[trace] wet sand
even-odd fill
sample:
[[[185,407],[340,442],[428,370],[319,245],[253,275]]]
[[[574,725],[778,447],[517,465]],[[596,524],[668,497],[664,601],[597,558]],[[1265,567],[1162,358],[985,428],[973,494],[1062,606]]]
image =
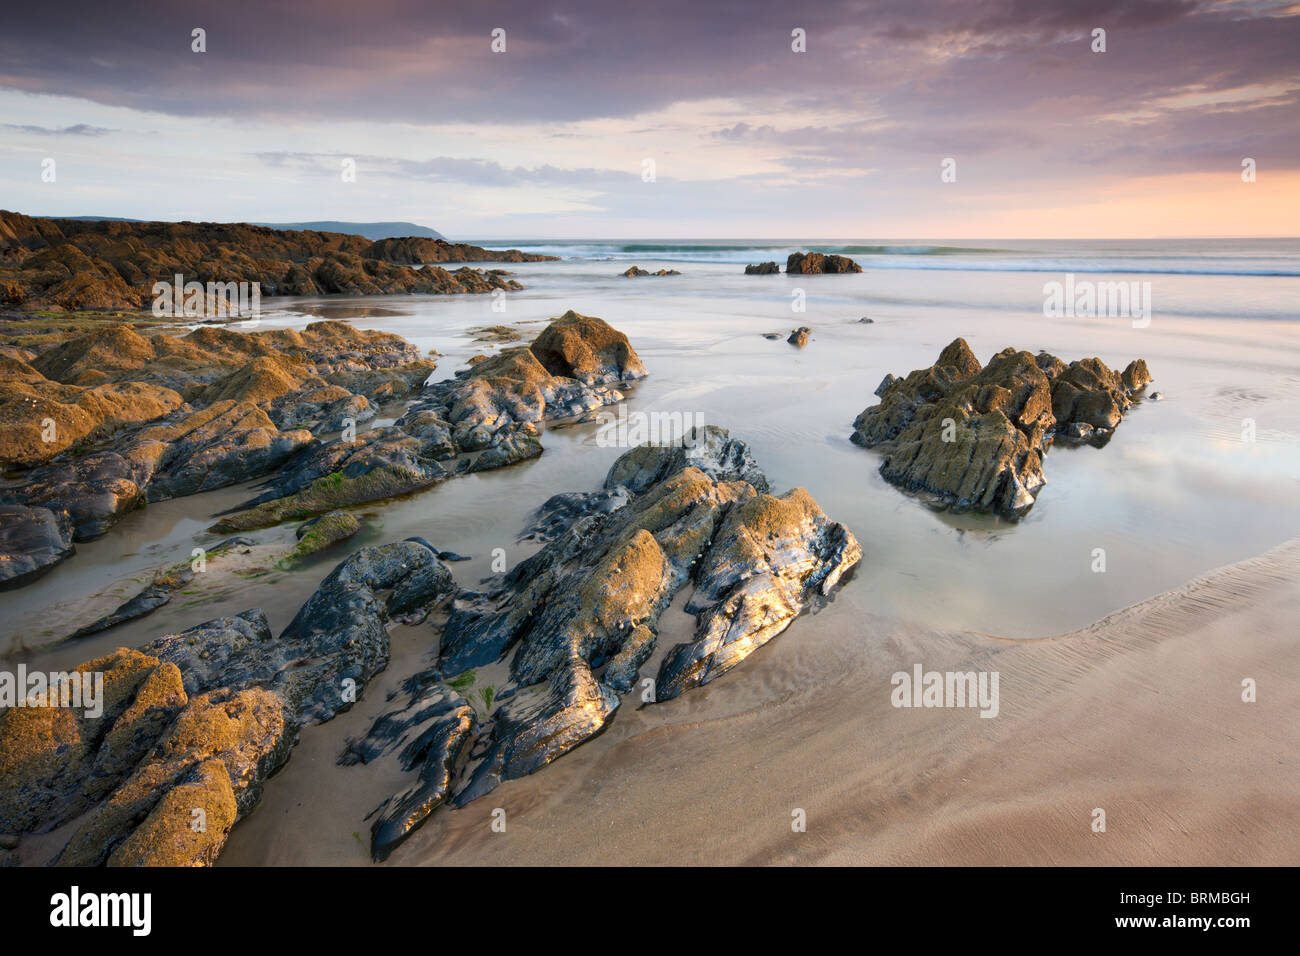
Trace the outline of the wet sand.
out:
[[[533,776],[504,784],[491,795],[460,810],[441,809],[389,860],[390,864],[886,864],[1293,865],[1300,861],[1300,780],[1295,773],[1300,707],[1300,651],[1292,637],[1300,599],[1300,537],[1260,557],[1232,565],[1075,632],[1028,641],[969,634],[938,635],[866,618],[852,631],[828,630],[809,616],[727,676],[670,703],[639,709],[629,698],[606,733]],[[331,724],[307,730],[288,767],[273,780],[262,803],[233,833],[219,864],[364,864],[367,827],[359,821],[396,782],[363,769],[332,766],[343,732],[360,732],[384,705],[379,692]],[[985,720],[973,709],[896,709],[890,705],[890,675],[916,663],[938,670],[997,670],[1000,675],[1000,716]],[[399,634],[386,686],[419,649]],[[1250,676],[1259,681],[1258,702],[1243,703],[1241,681]],[[1106,809],[1107,832],[1092,832],[1093,808]],[[506,809],[506,832],[491,830],[493,809]],[[807,831],[792,832],[793,810],[806,811]],[[339,820],[357,819],[356,833],[342,831]]]

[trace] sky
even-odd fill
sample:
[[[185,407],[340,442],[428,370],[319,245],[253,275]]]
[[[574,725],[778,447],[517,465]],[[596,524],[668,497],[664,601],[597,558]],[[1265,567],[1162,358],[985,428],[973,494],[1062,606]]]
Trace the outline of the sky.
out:
[[[790,2],[410,0],[188,3],[91,0],[8,5],[0,37],[0,207],[32,214],[231,221],[410,220],[454,238],[1002,238],[1297,235],[1300,221],[1300,2],[1257,0],[916,0]],[[1242,181],[1245,159],[1254,160],[1255,181]]]

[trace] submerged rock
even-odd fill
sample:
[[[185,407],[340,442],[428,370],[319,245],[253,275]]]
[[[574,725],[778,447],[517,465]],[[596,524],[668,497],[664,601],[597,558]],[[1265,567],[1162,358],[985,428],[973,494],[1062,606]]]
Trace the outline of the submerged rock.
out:
[[[1137,394],[1151,379],[1144,361],[1136,360],[1119,374],[1094,357],[1066,364],[1052,355],[1004,349],[982,367],[964,340],[960,338],[949,344],[931,368],[917,370],[901,379],[889,374],[876,390],[882,402],[863,411],[854,422],[853,442],[885,453],[879,472],[892,484],[921,495],[935,505],[959,511],[991,512],[1014,520],[1029,511],[1044,482],[1041,460],[1054,440],[1106,442]]]
[[[634,448],[613,464],[602,491],[555,496],[546,503],[530,533],[547,544],[483,591],[459,591],[443,630],[437,666],[410,680],[403,703],[379,721],[365,740],[351,742],[342,762],[391,750],[395,739],[416,740],[414,728],[428,728],[433,785],[421,781],[380,808],[372,832],[372,850],[381,858],[412,831],[438,802],[465,803],[491,791],[499,782],[532,773],[604,730],[654,651],[660,618],[678,590],[692,582],[697,592],[687,610],[697,618],[695,639],[670,651],[658,674],[661,700],[718,677],[787,627],[802,612],[826,596],[862,556],[857,542],[843,526],[828,519],[802,488],[774,498],[746,445],[715,427],[690,432],[686,446]],[[470,725],[444,680],[509,657],[510,682]],[[463,751],[463,769],[448,775]]]
[[[780,270],[776,262],[772,261],[762,263],[747,265],[744,271],[746,275],[756,275],[779,274]]]

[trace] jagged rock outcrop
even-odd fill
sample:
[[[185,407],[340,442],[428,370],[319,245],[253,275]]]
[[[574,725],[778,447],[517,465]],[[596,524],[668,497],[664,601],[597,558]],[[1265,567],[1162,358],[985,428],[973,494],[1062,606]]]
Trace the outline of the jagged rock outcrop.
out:
[[[745,271],[745,275],[756,275],[779,274],[780,269],[777,263],[773,261],[770,261],[758,264],[751,264],[746,266]]]
[[[806,253],[796,252],[790,254],[787,260],[786,271],[787,275],[802,274],[857,273],[863,272],[861,266],[848,257],[812,252]]]
[[[283,230],[237,223],[145,223],[43,219],[0,210],[0,306],[23,309],[132,310],[152,308],[154,282],[172,282],[179,273],[186,283],[259,283],[261,295],[393,294],[400,293],[451,294],[482,293],[523,288],[498,270],[483,272],[466,267],[450,272],[437,266],[412,267],[421,263],[477,261],[535,261],[554,257],[527,255],[515,249],[501,252],[417,237],[371,241],[360,236],[326,232]],[[205,306],[211,303],[205,287]]]
[[[983,367],[963,339],[958,338],[944,349],[935,365],[900,378],[888,374],[876,391],[882,402],[863,411],[854,423],[853,442],[885,452],[880,471],[887,481],[920,495],[935,506],[961,511],[991,512],[1012,519],[1025,515],[1045,482],[1041,461],[1054,440],[1105,442],[1151,377],[1143,359],[1131,362],[1122,373],[1113,371],[1095,357],[1066,364],[1055,356],[1005,349]]]
[[[265,615],[257,608],[160,638],[138,650],[121,649],[76,668],[78,679],[103,678],[96,710],[35,701],[0,712],[0,833],[43,833],[81,818],[55,857],[59,865],[208,865],[217,857],[234,823],[258,802],[264,781],[288,759],[301,725],[327,720],[352,706],[372,676],[386,665],[389,653],[386,623],[390,617],[420,614],[452,593],[452,577],[426,542],[411,540],[360,550],[336,567],[278,637],[273,636]]]
[[[804,326],[793,329],[787,339],[788,343],[796,346],[802,348],[806,346],[813,329],[808,327]]]
[[[692,430],[683,447],[636,447],[617,461],[599,492],[556,496],[547,502],[532,531],[546,546],[483,590],[458,592],[443,631],[438,666],[409,680],[395,709],[381,718],[366,739],[351,742],[341,762],[369,761],[401,748],[403,769],[423,768],[416,782],[381,808],[372,829],[372,849],[378,859],[385,856],[443,801],[461,805],[490,791],[500,782],[534,772],[603,730],[655,649],[659,620],[677,591],[691,581],[697,590],[688,610],[698,618],[694,640],[671,649],[658,671],[660,701],[720,676],[787,627],[804,610],[826,596],[861,557],[861,549],[848,529],[826,517],[804,489],[773,497],[746,446],[718,427]],[[466,672],[509,656],[510,683],[471,720],[466,701],[452,692]]]

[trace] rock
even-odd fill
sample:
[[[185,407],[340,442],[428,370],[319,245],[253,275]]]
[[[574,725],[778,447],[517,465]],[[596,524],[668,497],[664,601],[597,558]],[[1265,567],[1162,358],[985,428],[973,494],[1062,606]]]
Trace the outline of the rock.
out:
[[[769,261],[756,265],[752,264],[745,267],[745,275],[756,275],[779,274],[780,270],[776,262]]]
[[[633,266],[621,274],[624,277],[630,277],[662,276],[681,275],[677,270],[661,269],[653,273],[636,266]]]
[[[192,580],[195,572],[186,564],[159,575],[147,586],[132,598],[107,615],[75,631],[69,639],[79,639],[108,629],[122,623],[142,617],[169,603],[174,593]]]
[[[546,419],[580,416],[624,397],[617,387],[647,374],[626,337],[599,319],[569,312],[546,328],[531,347],[510,349],[448,380],[430,385],[393,427],[371,429],[352,439],[321,442],[311,434],[333,432],[375,417],[375,401],[392,399],[429,378],[432,367],[411,344],[387,333],[357,330],[341,322],[315,322],[303,329],[242,333],[206,326],[182,336],[143,336],[122,325],[71,338],[33,357],[26,352],[0,356],[28,380],[54,375],[68,381],[48,386],[75,390],[88,388],[167,387],[175,402],[147,406],[147,421],[128,426],[108,446],[34,468],[0,492],[0,503],[31,509],[28,516],[67,513],[74,541],[91,540],[144,503],[225,487],[277,472],[255,497],[213,525],[218,532],[243,531],[422,490],[449,476],[438,462],[461,456],[455,472],[481,471],[526,460],[542,453],[538,425]],[[48,556],[33,548],[30,556],[12,559],[10,578],[22,583]],[[41,519],[15,524],[14,533],[40,532]],[[103,383],[101,379],[127,376],[149,381]],[[102,415],[88,430],[110,421]]]
[[[802,488],[773,498],[747,447],[720,428],[693,431],[686,446],[633,448],[614,464],[601,491],[554,496],[541,510],[530,533],[545,542],[541,550],[479,591],[458,591],[442,634],[438,664],[408,681],[400,706],[377,721],[367,737],[350,743],[340,762],[352,763],[403,747],[403,770],[420,770],[417,781],[380,807],[372,833],[372,852],[381,859],[444,801],[460,806],[487,793],[503,781],[532,773],[603,731],[654,651],[659,618],[678,590],[693,582],[697,594],[687,609],[699,617],[695,640],[672,650],[660,672],[664,700],[719,676],[787,627],[801,611],[826,598],[862,554],[848,529],[829,520]],[[510,682],[496,697],[498,705],[474,724],[445,680],[508,657]]]
[[[542,452],[542,447],[536,436],[536,430],[527,425],[514,427],[503,433],[499,433],[496,439],[497,443],[483,452],[473,463],[470,468],[470,472],[478,472],[502,467],[540,456]]]
[[[854,423],[853,442],[885,452],[879,471],[888,481],[941,507],[959,511],[992,512],[1012,520],[1028,512],[1044,482],[1041,460],[1054,440],[1105,442],[1132,402],[1132,394],[1149,380],[1144,362],[1136,361],[1125,371],[1134,387],[1124,386],[1123,377],[1094,358],[1066,364],[1052,355],[1004,349],[983,368],[962,338],[948,344],[933,367],[914,371],[902,379],[888,375],[876,391],[882,402],[865,410]]]
[[[858,321],[859,324],[874,324],[874,319],[867,317],[861,317]]]
[[[160,638],[139,651],[121,650],[76,668],[78,675],[103,675],[99,715],[64,706],[22,706],[0,711],[0,833],[42,833],[76,820],[55,860],[59,865],[211,865],[234,823],[259,801],[263,782],[286,761],[302,724],[326,720],[349,707],[388,658],[387,618],[436,604],[454,590],[450,574],[425,544],[409,541],[360,550],[334,569],[279,637],[274,639],[264,613],[255,609]],[[202,810],[205,827],[194,829],[195,810]]]
[[[334,568],[278,638],[273,638],[265,616],[258,610],[210,621],[182,633],[161,638],[142,649],[179,667],[191,695],[224,686],[243,688],[262,685],[282,696],[296,722],[320,722],[351,706],[351,699],[361,696],[366,681],[388,663],[388,640],[385,623],[391,615],[404,614],[446,598],[453,588],[451,575],[428,547],[408,541],[361,549]],[[377,592],[391,589],[383,601]]]
[[[80,665],[74,672],[87,678],[100,673],[103,680],[102,714],[88,717],[84,709],[62,706],[13,706],[0,714],[0,832],[20,834],[49,831],[77,817],[120,783],[126,771],[153,746],[168,721],[187,703],[176,668],[138,651],[123,649]]]
[[[300,331],[287,329],[242,333],[205,326],[184,335],[142,335],[125,325],[109,326],[59,342],[27,361],[5,354],[0,360],[14,365],[21,382],[42,388],[83,417],[68,420],[51,411],[54,433],[60,438],[39,453],[46,459],[63,450],[59,459],[36,464],[0,491],[3,504],[68,516],[73,541],[86,541],[103,534],[127,513],[150,502],[216,489],[260,477],[312,452],[321,444],[300,423],[325,431],[370,418],[376,413],[366,394],[396,396],[425,379],[432,367],[410,343],[387,333],[357,330],[341,322],[315,322]],[[402,463],[377,454],[374,468],[389,471],[371,478],[353,498],[423,487],[442,476],[441,469],[421,463],[412,476],[395,473]],[[14,567],[44,562],[44,551],[33,544]],[[16,405],[28,425],[44,405],[24,406],[21,394]],[[40,522],[15,522],[12,533],[39,532]],[[13,459],[28,464],[32,454],[14,449]],[[86,448],[66,449],[80,435],[90,443]],[[27,572],[7,576],[21,583],[33,579]]]
[[[787,260],[786,271],[787,275],[800,274],[845,273],[861,273],[862,269],[858,264],[849,258],[837,255],[826,255],[814,252],[806,253],[795,252],[790,254]]]
[[[219,533],[246,530],[272,525],[281,521],[303,519],[344,507],[383,499],[424,489],[446,478],[446,470],[426,456],[427,443],[394,427],[369,430],[363,437],[347,442],[341,440],[318,446],[269,484],[269,489],[247,503],[243,508],[221,518],[210,530]]]
[[[76,552],[72,541],[72,523],[66,511],[42,507],[16,505],[0,505],[0,589],[19,587],[30,583]]]
[[[6,390],[0,397],[0,463],[13,463],[28,466],[37,464],[80,444],[170,412],[182,404],[181,396],[172,389],[136,382],[105,383],[84,387],[49,380],[27,365],[33,377],[6,376]],[[12,371],[0,365],[0,373]]]
[[[289,561],[300,559],[332,546],[355,535],[361,529],[361,522],[349,512],[335,510],[306,521],[294,531],[299,543],[288,556]]]
[[[54,862],[60,866],[209,866],[215,859],[238,815],[257,803],[264,781],[286,761],[294,740],[294,730],[277,695],[258,689],[238,691],[224,689],[195,697],[177,717],[152,752],[119,787],[80,824]],[[203,811],[205,828],[196,831],[193,825],[195,808]]]
[[[634,447],[617,459],[606,476],[604,487],[613,490],[622,489],[625,493],[640,494],[669,477],[687,468],[694,468],[718,482],[743,481],[761,493],[769,490],[768,482],[745,442],[731,438],[728,430],[715,426],[705,426],[690,430],[681,443],[666,447],[645,445]],[[593,506],[589,496],[586,500],[588,510],[610,511],[614,509]]]
[[[635,380],[646,376],[647,372],[625,335],[598,318],[584,316],[570,310],[562,317],[551,322],[532,344],[531,351],[551,375],[576,379],[586,385],[609,384]]]
[[[349,741],[339,761],[342,765],[368,764],[395,751],[403,771],[417,771],[417,778],[407,789],[393,796],[380,808],[372,830],[372,856],[380,862],[417,829],[448,795],[455,767],[476,726],[475,713],[463,697],[436,681],[417,678],[407,682],[405,706],[379,718],[366,738]]]
[[[861,557],[860,546],[844,526],[829,520],[805,490],[798,487],[780,498],[764,494],[738,502],[730,510],[695,572],[696,589],[686,609],[700,618],[695,641],[675,646],[663,661],[656,683],[656,700],[669,700],[691,687],[705,684],[721,675],[780,632],[817,597],[826,597]]]
[[[1163,400],[1165,396],[1164,396],[1163,392],[1156,391],[1151,393],[1147,396],[1150,400],[1155,401],[1159,401]]]
[[[527,262],[558,261],[560,257],[538,254],[524,253],[517,249],[501,250],[490,250],[464,243],[451,243],[443,239],[434,239],[422,237],[384,238],[375,242],[362,252],[363,257],[401,264],[422,264],[448,262]]]
[[[780,339],[781,337],[780,333],[763,333],[763,337],[766,339],[775,341]]]
[[[810,327],[803,326],[792,331],[787,339],[788,343],[796,346],[802,348],[806,346],[812,331]]]
[[[5,304],[26,310],[45,309],[83,310],[98,309],[138,310],[152,307],[154,281],[172,282],[175,274],[204,285],[205,308],[214,309],[217,295],[206,290],[207,283],[259,283],[261,295],[392,294],[400,293],[459,294],[523,288],[496,270],[486,272],[465,268],[450,272],[432,264],[422,269],[406,263],[472,261],[535,261],[554,257],[528,255],[515,250],[502,252],[414,237],[373,242],[361,236],[303,230],[280,230],[238,223],[169,223],[41,219],[0,211],[0,234],[6,235],[7,256],[14,261],[4,289]]]

